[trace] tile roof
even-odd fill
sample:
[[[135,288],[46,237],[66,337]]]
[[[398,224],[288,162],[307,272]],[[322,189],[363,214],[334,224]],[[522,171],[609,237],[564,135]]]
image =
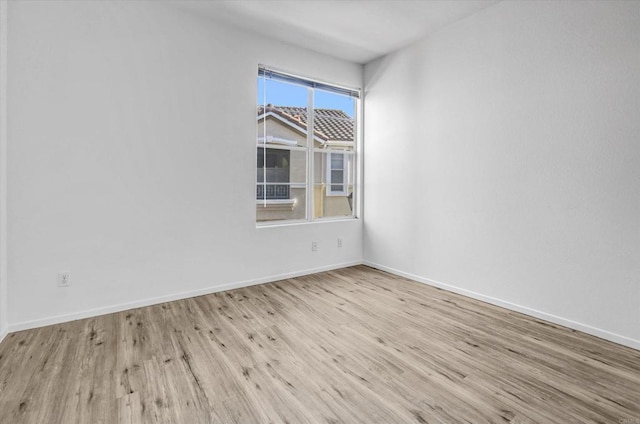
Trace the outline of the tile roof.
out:
[[[355,123],[354,119],[348,116],[344,111],[335,109],[325,109],[319,108],[314,110],[314,131],[315,135],[326,141],[354,141],[354,129]],[[269,103],[266,107],[266,112],[271,112],[297,125],[303,127],[306,131],[307,125],[307,107],[275,106]],[[263,107],[258,107],[258,114],[260,117],[265,112]]]

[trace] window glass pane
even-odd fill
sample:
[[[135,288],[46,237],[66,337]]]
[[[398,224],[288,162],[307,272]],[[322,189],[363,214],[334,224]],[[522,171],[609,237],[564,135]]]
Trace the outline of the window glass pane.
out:
[[[278,184],[268,184],[264,187],[276,194],[278,190],[282,190],[286,187],[288,187],[287,199],[273,198],[266,202],[258,201],[256,204],[256,221],[259,222],[289,220],[304,220],[306,217],[306,189],[304,185],[289,184],[289,186]]]
[[[305,151],[292,150],[280,148],[274,149],[258,147],[258,166],[256,190],[256,209],[258,222],[282,220],[306,219],[306,178],[307,168]],[[263,157],[266,149],[266,158]]]
[[[307,146],[307,139],[306,126],[308,115],[307,111],[308,89],[297,85],[266,79],[258,78],[258,138],[266,137],[266,143],[277,143],[285,145],[302,146]]]
[[[343,181],[344,172],[341,170],[332,170],[331,173],[331,178],[330,182],[333,184],[340,183],[344,182]]]
[[[290,166],[289,166],[291,154],[290,150],[272,149],[259,147],[257,165],[258,169],[257,178],[257,183],[267,183],[257,185],[257,199],[290,199],[289,185],[290,181]],[[266,149],[266,158],[264,157]]]
[[[348,216],[353,216],[353,201],[354,163],[356,142],[355,135],[356,123],[355,119],[356,107],[356,100],[351,97],[316,89],[314,93],[314,128],[316,136],[314,143],[314,218],[322,218]]]
[[[356,111],[358,90],[335,87],[331,85],[269,70],[261,66],[258,73],[257,86],[256,195],[256,219],[260,222],[269,221],[354,216],[353,200],[355,183],[356,137]]]
[[[281,220],[306,219],[307,153],[307,135],[306,128],[308,93],[308,88],[279,81],[271,80],[259,77],[257,94],[256,215],[257,222]]]
[[[332,169],[343,169],[343,164],[344,160],[343,155],[335,153],[331,153],[331,165]]]

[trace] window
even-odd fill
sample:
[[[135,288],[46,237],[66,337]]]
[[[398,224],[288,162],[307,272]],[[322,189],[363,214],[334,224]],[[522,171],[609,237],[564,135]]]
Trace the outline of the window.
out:
[[[343,153],[330,153],[330,157],[327,163],[327,175],[329,179],[327,183],[328,188],[327,191],[327,195],[334,196],[342,196],[346,195],[348,183],[347,178],[347,155]]]
[[[258,71],[257,122],[256,222],[308,220],[355,217],[354,204],[356,181],[357,114],[359,98],[359,91],[305,79],[260,66]]]
[[[274,199],[290,199],[289,183],[290,177],[290,169],[289,165],[290,159],[290,151],[286,150],[272,149],[266,149],[263,147],[258,147],[258,153],[257,164],[258,172],[257,199],[265,198],[269,200]],[[266,181],[270,182],[268,185]]]

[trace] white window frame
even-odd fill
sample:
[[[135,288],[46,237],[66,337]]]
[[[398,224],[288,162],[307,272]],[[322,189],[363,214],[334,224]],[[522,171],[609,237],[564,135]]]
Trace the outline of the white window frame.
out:
[[[256,221],[256,227],[266,227],[343,220],[357,220],[361,213],[359,198],[362,189],[360,181],[362,172],[360,162],[362,123],[362,114],[361,89],[353,88],[325,82],[307,77],[303,77],[259,65],[260,73],[263,69],[269,72],[275,72],[281,76],[289,76],[292,84],[299,84],[308,88],[307,108],[310,112],[307,119],[307,144],[305,147],[292,145],[290,140],[267,136],[257,138],[257,145],[271,148],[282,148],[290,150],[307,150],[307,169],[305,218],[285,220]],[[322,142],[329,148],[336,146],[349,146],[354,148],[351,152],[331,151],[343,155],[343,186],[344,190],[340,192],[334,191],[330,193],[330,184],[326,192],[326,196],[348,196],[349,186],[353,186],[353,198],[350,202],[352,214],[348,216],[335,216],[314,218],[314,189],[315,185],[314,174],[314,154],[319,150],[313,146],[317,138],[312,130],[308,130],[314,128],[314,93],[316,89],[341,93],[352,96],[355,100],[355,129],[353,142],[335,141],[330,140]],[[257,209],[259,209],[258,203],[268,207],[264,200],[257,200]],[[349,164],[349,155],[353,155],[353,158]],[[260,116],[265,118],[268,113]],[[275,115],[276,119],[282,119]],[[330,181],[330,171],[328,179]]]
[[[348,164],[348,154],[341,152],[331,151],[326,154],[326,174],[327,178],[326,196],[348,196],[348,177],[349,173]],[[342,155],[342,168],[343,176],[342,181],[338,182],[334,182],[332,179],[332,171],[337,169],[332,169],[332,155]],[[343,190],[332,190],[332,185],[342,185]]]

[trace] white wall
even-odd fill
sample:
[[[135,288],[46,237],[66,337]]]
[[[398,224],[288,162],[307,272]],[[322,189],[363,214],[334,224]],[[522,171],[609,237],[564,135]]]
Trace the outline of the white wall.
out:
[[[537,2],[502,2],[451,26],[435,35],[365,67],[365,261],[431,284],[439,285],[640,348],[640,2]]]
[[[6,238],[7,234],[6,223],[6,169],[7,165],[6,160],[6,152],[7,144],[6,137],[7,133],[6,126],[6,94],[7,82],[6,78],[7,64],[7,2],[4,0],[0,0],[0,342],[4,338],[8,330],[7,309],[7,283]]]
[[[361,86],[362,67],[244,33],[157,2],[28,2],[9,3],[8,112],[8,267],[9,323],[13,330],[232,286],[362,262],[361,221],[339,222],[255,229],[255,82],[258,62],[348,86]],[[71,271],[71,288],[56,288],[58,271]],[[311,240],[319,240],[319,252],[311,252]],[[337,249],[336,237],[344,238],[344,248]]]

